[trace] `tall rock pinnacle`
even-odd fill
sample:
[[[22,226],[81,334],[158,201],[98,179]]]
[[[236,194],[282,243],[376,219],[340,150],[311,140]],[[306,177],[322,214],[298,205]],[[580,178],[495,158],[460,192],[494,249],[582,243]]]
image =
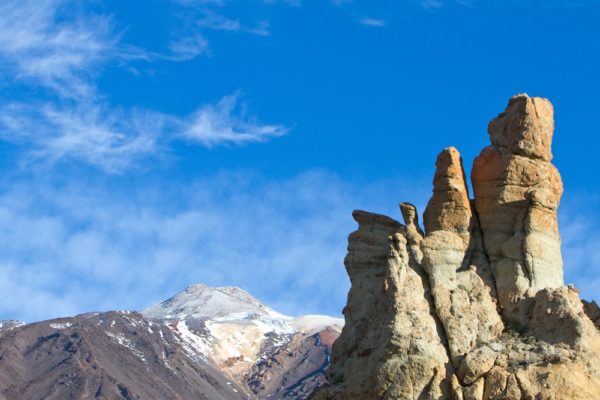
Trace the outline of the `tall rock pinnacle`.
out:
[[[432,194],[424,214],[424,233],[419,226],[417,209],[410,203],[400,203],[404,224],[383,216],[356,210],[353,215],[360,226],[350,237],[345,265],[352,284],[344,312],[346,324],[338,341],[334,344],[328,385],[313,394],[316,400],[431,399],[481,400],[486,399],[597,399],[600,392],[600,312],[595,304],[582,302],[575,287],[564,287],[557,216],[562,190],[560,175],[552,163],[553,109],[549,100],[518,95],[510,99],[507,109],[489,124],[490,145],[475,160],[471,175],[475,199],[470,199],[461,157],[455,148],[446,148],[437,158]]]
[[[474,162],[471,176],[474,190],[476,208],[481,224],[485,246],[496,282],[499,300],[506,317],[522,323],[526,307],[520,304],[527,291],[535,292],[546,287],[559,287],[563,285],[562,260],[557,220],[557,210],[563,190],[560,176],[557,170],[550,162],[552,157],[551,146],[554,126],[552,105],[548,100],[518,95],[510,100],[507,109],[490,123],[488,129],[492,145],[484,149]]]
[[[461,157],[457,149],[451,147],[442,151],[439,155],[436,161],[436,169],[433,184],[433,194],[425,211],[424,216],[424,220],[425,228],[428,233],[439,230],[450,231],[460,234],[467,234],[471,231],[472,218],[473,214],[471,209],[466,181]]]
[[[496,310],[495,291],[487,259],[481,256],[481,238],[473,233],[478,229],[477,218],[471,208],[461,157],[455,148],[447,148],[437,158],[433,193],[424,214],[426,236],[421,245],[423,253],[423,264],[428,274],[437,313],[445,329],[451,358],[454,364],[458,366],[460,359],[480,342],[493,340],[501,334],[504,326]],[[474,296],[479,301],[470,301]]]

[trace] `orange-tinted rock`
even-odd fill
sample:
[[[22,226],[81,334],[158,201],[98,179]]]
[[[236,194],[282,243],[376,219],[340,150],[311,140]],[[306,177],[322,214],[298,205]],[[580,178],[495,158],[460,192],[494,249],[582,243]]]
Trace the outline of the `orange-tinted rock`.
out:
[[[441,152],[438,157],[436,163],[436,170],[433,183],[433,194],[424,213],[424,219],[425,231],[428,233],[439,230],[449,231],[457,233],[469,233],[472,223],[472,214],[464,172],[462,164],[462,160],[459,153],[454,147],[450,147]]]
[[[501,113],[498,117],[491,121],[488,127],[488,132],[493,146],[502,151],[527,157],[548,161],[552,160],[551,144],[554,131],[554,116],[553,107],[549,100],[537,97],[531,98],[524,93],[511,98],[505,112]]]
[[[559,173],[551,163],[551,143],[554,127],[552,106],[548,100],[518,95],[511,99],[506,110],[490,123],[489,130],[492,146],[485,148],[474,162],[471,176],[474,190],[476,208],[481,224],[485,246],[494,275],[500,303],[507,319],[523,323],[528,309],[527,298],[540,289],[563,286],[562,260],[557,220],[557,211],[562,193],[562,184]]]

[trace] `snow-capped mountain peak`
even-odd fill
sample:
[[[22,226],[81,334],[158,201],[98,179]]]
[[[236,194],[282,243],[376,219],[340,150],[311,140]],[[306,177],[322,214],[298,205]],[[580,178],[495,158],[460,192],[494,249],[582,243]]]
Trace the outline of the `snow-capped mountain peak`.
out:
[[[292,319],[279,313],[278,313],[265,305],[245,291],[237,287],[218,287],[214,288],[203,284],[196,284],[188,287],[183,291],[165,301],[150,307],[143,311],[147,317],[165,319],[185,319],[190,317],[200,319],[207,318],[214,319],[221,318],[248,319],[263,317],[270,317],[280,319]]]
[[[326,316],[312,315],[295,318],[276,312],[242,289],[235,287],[212,287],[202,284],[196,284],[189,287],[167,300],[146,309],[143,313],[148,318],[164,321],[191,356],[208,360],[234,379],[247,376],[256,365],[273,356],[279,349],[294,343],[300,338],[307,338],[326,329],[339,333],[343,326],[343,320]]]

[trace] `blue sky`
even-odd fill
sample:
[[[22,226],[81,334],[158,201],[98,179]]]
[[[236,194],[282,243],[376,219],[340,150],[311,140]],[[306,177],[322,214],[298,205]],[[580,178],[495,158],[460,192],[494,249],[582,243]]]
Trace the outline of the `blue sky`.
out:
[[[284,314],[341,313],[349,285],[343,265],[347,235],[355,228],[350,212],[357,207],[398,217],[398,201],[413,201],[422,211],[430,192],[435,156],[450,144],[460,149],[468,169],[481,148],[487,145],[486,123],[504,108],[509,96],[522,92],[550,98],[556,107],[555,162],[562,174],[566,191],[560,211],[566,281],[576,283],[585,298],[600,300],[600,236],[596,228],[600,222],[597,153],[600,143],[597,120],[600,61],[600,1],[553,0],[549,1],[435,0],[378,1],[344,0],[219,0],[123,1],[9,0],[0,3],[0,290],[0,319],[12,318],[30,321],[94,310],[139,309],[166,298],[190,284],[239,285]]]

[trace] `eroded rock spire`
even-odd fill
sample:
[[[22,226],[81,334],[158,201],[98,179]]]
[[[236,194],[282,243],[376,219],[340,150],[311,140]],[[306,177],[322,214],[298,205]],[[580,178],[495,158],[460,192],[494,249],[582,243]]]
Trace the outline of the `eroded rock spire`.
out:
[[[500,336],[504,327],[501,319],[497,312],[494,289],[488,263],[486,257],[472,257],[474,249],[481,250],[481,238],[474,232],[479,229],[476,216],[471,208],[461,157],[457,150],[451,147],[441,152],[436,161],[436,170],[433,183],[433,193],[424,214],[426,236],[421,245],[423,253],[423,265],[428,274],[437,313],[444,327],[452,360],[457,368],[462,357],[482,342],[488,342]]]
[[[483,149],[474,162],[471,173],[477,211],[481,224],[485,247],[495,279],[499,300],[506,318],[522,324],[527,317],[527,306],[521,302],[542,288],[563,286],[563,268],[557,220],[557,211],[563,189],[559,171],[549,162],[552,158],[551,147],[554,126],[552,105],[547,99],[531,98],[526,95],[517,95],[510,100],[506,110],[489,123],[488,131],[492,145]]]
[[[419,226],[417,209],[410,203],[399,204],[405,225],[383,216],[356,210],[353,215],[360,228],[350,235],[345,265],[352,284],[344,313],[347,323],[334,347],[328,385],[313,395],[317,400],[432,399],[482,400],[487,399],[567,399],[596,400],[600,391],[600,312],[594,303],[582,303],[575,287],[563,287],[562,266],[557,220],[557,211],[562,191],[560,175],[551,162],[551,144],[554,124],[552,106],[548,100],[519,94],[510,100],[507,109],[489,124],[490,143],[476,159],[472,171],[474,199],[470,199],[461,158],[456,148],[447,148],[438,155],[431,198],[424,213],[424,233]]]

